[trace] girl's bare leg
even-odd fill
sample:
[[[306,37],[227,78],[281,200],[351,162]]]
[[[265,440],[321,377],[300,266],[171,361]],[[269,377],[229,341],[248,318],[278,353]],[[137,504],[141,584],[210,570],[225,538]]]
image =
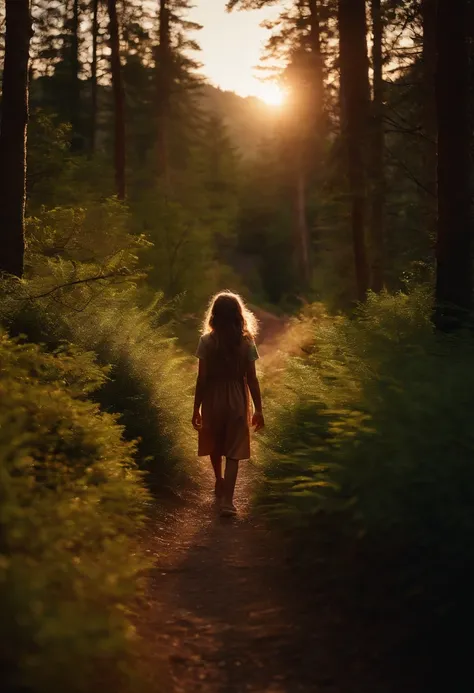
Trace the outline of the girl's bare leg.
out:
[[[226,464],[224,480],[224,501],[226,505],[232,506],[239,465],[239,460],[226,458]]]
[[[214,454],[210,456],[212,465],[214,471],[216,482],[215,490],[216,496],[220,497],[222,494],[223,485],[224,483],[222,473],[222,456]]]

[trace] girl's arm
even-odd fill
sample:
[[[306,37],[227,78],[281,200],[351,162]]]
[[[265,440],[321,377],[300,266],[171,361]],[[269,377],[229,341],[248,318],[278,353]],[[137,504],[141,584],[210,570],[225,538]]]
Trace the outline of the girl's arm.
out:
[[[258,378],[256,371],[255,362],[251,361],[247,368],[247,383],[253,400],[255,412],[253,416],[252,423],[257,431],[264,427],[265,423],[262,411],[262,404],[260,387]]]
[[[206,363],[203,359],[199,359],[199,367],[195,390],[194,407],[192,423],[195,428],[199,428],[201,425],[201,419],[200,410],[204,395],[207,378],[207,374]]]

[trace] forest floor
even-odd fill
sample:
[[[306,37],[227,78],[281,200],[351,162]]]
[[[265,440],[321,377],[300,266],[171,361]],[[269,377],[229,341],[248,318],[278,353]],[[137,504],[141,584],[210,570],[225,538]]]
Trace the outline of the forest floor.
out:
[[[202,485],[177,506],[162,511],[151,521],[145,539],[145,547],[153,561],[146,597],[138,615],[138,630],[142,638],[142,658],[147,680],[146,689],[153,693],[380,693],[420,691],[419,685],[404,674],[401,682],[387,652],[391,643],[380,644],[379,625],[363,623],[350,605],[355,595],[348,596],[346,580],[322,557],[318,565],[318,537],[312,549],[315,559],[309,572],[295,565],[282,534],[269,528],[252,508],[251,498],[258,471],[251,463],[242,463],[236,496],[239,516],[229,519],[220,518],[214,496],[211,470],[204,468]],[[284,326],[267,315],[262,353],[268,350]]]
[[[321,561],[321,571],[296,569],[281,534],[268,529],[263,520],[253,513],[250,502],[256,472],[251,465],[242,463],[236,498],[239,513],[237,518],[221,519],[214,499],[211,473],[206,474],[207,488],[193,494],[179,507],[165,512],[154,520],[146,538],[146,549],[152,556],[154,565],[149,576],[146,599],[140,611],[138,628],[143,644],[143,663],[147,681],[146,690],[155,693],[364,693],[421,692],[420,680],[399,669],[388,651],[391,643],[380,641],[380,629],[386,636],[394,615],[388,615],[386,624],[362,622],[348,603],[355,597],[347,591],[344,577],[335,575]]]

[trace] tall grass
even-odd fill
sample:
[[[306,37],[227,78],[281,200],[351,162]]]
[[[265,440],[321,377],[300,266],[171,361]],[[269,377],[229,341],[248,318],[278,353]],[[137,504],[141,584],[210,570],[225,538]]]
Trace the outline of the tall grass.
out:
[[[467,624],[474,613],[470,596],[474,565],[474,372],[474,341],[470,332],[442,336],[434,331],[430,320],[431,296],[421,289],[410,294],[371,296],[353,319],[320,315],[312,321],[312,344],[301,357],[290,357],[278,383],[274,382],[269,431],[263,451],[263,480],[258,500],[263,510],[279,523],[306,537],[324,527],[337,536],[342,534],[371,556],[376,580],[389,566],[398,584],[399,599],[422,613],[422,621],[458,631]],[[447,643],[440,630],[438,643]]]

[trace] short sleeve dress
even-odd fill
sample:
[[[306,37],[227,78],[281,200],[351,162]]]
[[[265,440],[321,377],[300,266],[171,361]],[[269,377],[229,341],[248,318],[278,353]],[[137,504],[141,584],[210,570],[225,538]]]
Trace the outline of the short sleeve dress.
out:
[[[251,417],[250,400],[246,377],[249,362],[256,361],[259,357],[255,342],[249,338],[244,338],[234,353],[224,355],[220,352],[217,338],[212,333],[201,336],[196,353],[198,358],[206,361],[207,378],[202,405],[202,426],[199,431],[198,456],[205,456],[213,454],[239,460],[246,460],[250,458],[250,431]]]

